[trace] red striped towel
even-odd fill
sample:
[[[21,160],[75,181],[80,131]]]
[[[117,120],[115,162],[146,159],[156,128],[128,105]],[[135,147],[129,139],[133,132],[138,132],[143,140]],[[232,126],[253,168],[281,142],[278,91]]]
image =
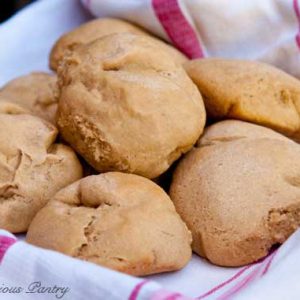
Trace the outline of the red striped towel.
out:
[[[144,0],[137,1],[129,0],[81,0],[94,16],[119,17],[134,22],[173,44],[190,58],[213,57],[219,57],[253,59],[264,61],[275,65],[300,78],[300,17],[299,0],[247,0],[239,1],[217,0]]]

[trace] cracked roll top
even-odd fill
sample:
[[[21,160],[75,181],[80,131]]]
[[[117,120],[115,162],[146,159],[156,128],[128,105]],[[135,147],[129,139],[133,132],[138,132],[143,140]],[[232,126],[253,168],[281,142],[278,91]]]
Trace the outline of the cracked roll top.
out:
[[[200,255],[209,259],[212,263],[223,266],[239,266],[251,263],[267,255],[272,246],[285,241],[300,225],[300,160],[300,145],[268,128],[240,121],[227,120],[208,127],[195,148],[182,159],[174,173],[170,191],[171,198],[177,210],[193,234],[193,250]]]
[[[205,112],[203,102],[200,94],[181,66],[173,61],[169,54],[147,37],[126,33],[106,36],[91,43],[77,47],[75,51],[65,57],[61,66],[58,71],[58,82],[60,91],[57,122],[62,136],[97,170],[101,172],[110,171],[120,171],[137,174],[150,178],[157,177],[169,168],[172,163],[191,148],[202,132],[205,122]]]
[[[32,219],[36,214],[58,190],[82,177],[82,168],[75,154],[72,149],[61,144],[53,144],[57,134],[57,130],[53,125],[34,116],[22,114],[16,115],[0,114],[0,221],[0,228],[8,230],[14,233],[17,233],[26,231]]]
[[[85,23],[71,31],[65,34],[60,38],[57,41],[53,47],[50,54],[50,68],[56,71],[64,56],[67,52],[71,52],[75,50],[79,45],[86,44],[104,36],[109,35],[115,33],[131,33],[146,36],[150,38],[166,51],[170,52],[169,53],[175,61],[181,64],[187,61],[187,58],[179,51],[175,48],[169,45],[155,37],[141,28],[123,20],[110,18],[99,18]]]
[[[36,72],[19,77],[9,82],[0,89],[0,112],[4,113],[13,114],[27,113],[35,115],[54,124],[55,124],[55,119],[57,107],[57,101],[55,95],[56,76],[47,73],[39,72]]]
[[[36,216],[30,226],[26,239],[30,243],[42,247],[59,251],[65,254],[85,260],[126,273],[141,276],[156,273],[176,270],[185,266],[191,257],[191,235],[186,226],[176,212],[173,203],[165,192],[157,185],[148,179],[135,175],[116,172],[111,172],[84,178],[59,191],[56,195]]]
[[[260,62],[211,58],[191,61],[185,64],[185,68],[187,72],[199,89],[203,96],[208,116],[217,119],[237,119],[251,122],[271,128],[279,132],[296,140],[300,140],[300,81],[285,72],[274,67]]]

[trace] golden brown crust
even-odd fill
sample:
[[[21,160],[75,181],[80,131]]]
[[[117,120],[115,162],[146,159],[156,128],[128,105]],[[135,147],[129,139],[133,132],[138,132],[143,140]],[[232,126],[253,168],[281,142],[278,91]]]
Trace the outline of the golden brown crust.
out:
[[[263,127],[239,121],[225,121],[216,124],[209,128],[200,140],[197,148],[195,148],[181,160],[174,174],[170,194],[177,210],[193,234],[193,250],[202,256],[206,257],[214,264],[225,266],[239,266],[253,262],[266,255],[273,245],[284,241],[300,226],[300,164],[298,158],[300,154],[300,148],[298,144],[273,131]]]
[[[39,72],[35,72],[30,74],[16,78],[8,83],[0,89],[0,108],[2,112],[11,113],[23,113],[30,113],[48,121],[54,124],[55,122],[55,117],[57,106],[57,101],[55,96],[56,76],[47,73]]]
[[[65,54],[68,52],[73,51],[77,46],[91,42],[97,39],[113,33],[130,33],[147,36],[157,43],[161,47],[170,53],[175,61],[181,64],[187,61],[187,58],[180,52],[176,49],[160,40],[152,36],[144,30],[137,26],[125,21],[119,19],[107,18],[100,18],[88,22],[63,35],[55,44],[52,49],[50,55],[50,68],[56,71]]]
[[[198,87],[203,96],[208,115],[217,119],[225,119],[232,118],[259,124],[271,128],[297,140],[300,139],[300,81],[284,72],[272,66],[260,62],[237,60],[233,60],[215,59],[207,59],[191,61],[185,64],[186,71]]]
[[[22,114],[16,115],[0,114],[0,227],[15,233],[26,231],[33,217],[47,202],[58,190],[78,179],[82,177],[82,168],[74,152],[68,147],[61,144],[54,144],[57,133],[56,129],[53,125],[34,116]]]
[[[181,67],[170,59],[169,54],[157,47],[150,38],[124,33],[110,35],[86,45],[82,46],[65,58],[58,72],[58,80],[60,91],[57,122],[62,135],[97,171],[121,171],[138,174],[150,178],[156,177],[168,169],[171,164],[184,153],[188,151],[196,141],[203,129],[205,121],[205,114],[203,102],[197,89]]]
[[[59,192],[48,205],[39,212],[33,221],[27,235],[27,241],[35,245],[62,252],[68,255],[82,259],[126,273],[141,276],[161,272],[173,271],[182,268],[189,260],[191,256],[191,236],[185,225],[176,212],[171,200],[161,188],[149,180],[136,175],[111,172],[87,177],[67,187]]]

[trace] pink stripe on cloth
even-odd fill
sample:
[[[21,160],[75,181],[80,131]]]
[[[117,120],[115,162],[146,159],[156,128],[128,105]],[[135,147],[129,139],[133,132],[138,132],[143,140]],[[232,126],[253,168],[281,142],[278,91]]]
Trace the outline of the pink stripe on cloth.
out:
[[[178,300],[183,299],[181,294],[177,293],[173,294],[166,298],[165,300]]]
[[[264,265],[264,267],[263,271],[260,277],[264,275],[268,270],[274,257],[278,250],[278,249],[271,253],[266,257],[262,260],[259,260],[258,263],[254,264],[256,267],[255,269],[251,271],[251,273],[246,276],[227,291],[219,297],[216,299],[221,300],[227,300],[232,298],[232,296],[241,290],[258,277],[258,275],[261,271]]]
[[[200,58],[204,57],[204,55],[200,42],[194,29],[185,17],[183,13],[177,0],[152,0],[152,6],[157,17],[161,24],[164,28],[169,37],[176,47],[184,53],[190,58]]]
[[[196,298],[197,299],[203,299],[213,294],[224,287],[231,283],[242,276],[247,270],[255,266],[257,266],[257,267],[253,272],[258,268],[259,269],[264,265],[266,266],[265,267],[261,275],[262,276],[267,273],[273,260],[276,253],[277,253],[278,249],[277,249],[272,252],[271,252],[265,257],[252,264],[245,267],[240,270],[235,274],[231,277],[225,281],[224,281],[207,292]]]
[[[199,299],[203,299],[209,296],[217,291],[230,283],[241,276],[242,274],[250,268],[254,266],[255,265],[249,265],[240,270],[234,275],[225,281],[216,286],[207,292],[202,295],[196,298]]]
[[[149,299],[152,300],[191,300],[191,298],[186,297],[179,293],[175,292],[171,292],[164,290],[159,290]]]
[[[258,266],[253,270],[252,270],[250,274],[245,277],[230,289],[225,293],[216,299],[221,300],[227,300],[232,298],[232,296],[238,292],[246,286],[255,279],[260,271],[260,266]]]
[[[296,38],[296,42],[300,50],[300,9],[298,0],[293,0],[293,5],[294,9],[299,25],[298,34],[297,32]]]
[[[264,270],[263,269],[262,276],[266,274],[268,271],[277,252],[278,252],[278,249],[277,249],[271,254],[270,258],[267,263]]]
[[[143,286],[147,283],[149,282],[146,280],[139,282],[134,288],[131,293],[128,299],[129,300],[136,300]]]
[[[0,263],[1,263],[4,257],[4,256],[11,245],[12,246],[16,241],[16,239],[10,237],[4,236],[0,236]]]

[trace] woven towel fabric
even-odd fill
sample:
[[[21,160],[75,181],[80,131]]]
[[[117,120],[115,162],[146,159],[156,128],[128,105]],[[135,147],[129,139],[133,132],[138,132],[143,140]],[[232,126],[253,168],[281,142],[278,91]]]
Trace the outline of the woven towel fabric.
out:
[[[0,255],[1,259],[0,266],[0,299],[24,300],[39,299],[45,300],[52,299],[93,299],[117,300],[121,299],[136,300],[180,300],[203,299],[211,300],[216,299],[222,300],[237,299],[269,299],[280,300],[285,299],[294,300],[299,299],[300,291],[298,280],[300,273],[300,231],[296,232],[283,246],[271,253],[265,258],[253,264],[240,268],[227,269],[213,266],[202,260],[194,258],[184,270],[175,273],[152,276],[145,279],[126,275],[52,251],[38,248],[19,240],[8,232],[0,230]]]
[[[211,57],[219,57],[261,60],[273,64],[300,78],[300,0],[242,0],[238,1],[220,0],[98,0],[81,0],[94,16],[103,16],[120,17],[138,24],[164,39],[172,43],[190,58]]]

